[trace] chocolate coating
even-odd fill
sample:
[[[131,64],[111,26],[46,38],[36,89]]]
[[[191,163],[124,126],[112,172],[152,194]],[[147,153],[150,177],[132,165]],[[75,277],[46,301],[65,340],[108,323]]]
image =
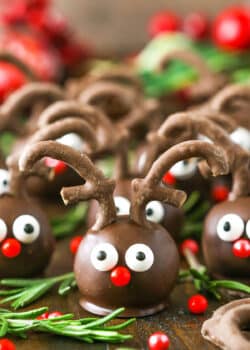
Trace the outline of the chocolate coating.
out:
[[[250,347],[250,334],[249,330],[250,316],[250,298],[236,300],[222,306],[215,311],[211,318],[204,322],[201,332],[204,338],[208,340],[220,348],[226,350],[233,350],[237,349],[242,350],[248,350]]]
[[[40,225],[40,233],[37,239],[33,242],[29,244],[25,244],[21,242],[21,252],[16,258],[7,258],[1,251],[0,256],[0,278],[11,277],[27,277],[39,274],[43,271],[48,264],[52,255],[54,248],[54,241],[49,223],[47,218],[43,211],[33,202],[23,197],[14,197],[8,194],[0,196],[0,218],[4,221],[7,226],[7,234],[6,238],[16,238],[13,234],[13,223],[17,217],[27,214],[31,215],[37,219]],[[3,240],[0,245],[5,241]]]
[[[202,247],[206,265],[210,273],[217,278],[224,278],[249,279],[250,273],[250,258],[239,258],[234,256],[232,250],[234,242],[228,242],[221,240],[217,234],[217,225],[220,218],[227,214],[236,214],[240,216],[246,224],[250,218],[250,197],[243,197],[233,201],[226,201],[214,206],[208,214],[205,221],[202,239]],[[245,238],[248,239],[246,235],[246,228],[245,226],[244,233],[241,238]]]
[[[170,234],[174,240],[178,240],[184,221],[184,213],[182,209],[174,207],[168,204],[162,202],[161,204],[164,209],[164,215],[163,219],[159,222]],[[114,196],[122,196],[130,201],[132,195],[131,184],[131,180],[117,180],[115,189]],[[93,225],[96,220],[96,215],[98,208],[98,203],[95,201],[91,201],[88,212],[87,222],[87,226],[90,227]]]
[[[123,306],[126,308],[124,316],[128,317],[133,316],[144,316],[156,313],[166,307],[169,294],[173,287],[178,276],[179,262],[178,252],[175,243],[168,233],[162,226],[153,223],[148,227],[141,226],[131,221],[127,216],[117,217],[117,221],[103,228],[97,232],[89,230],[80,245],[75,258],[74,269],[77,284],[82,295],[80,302],[81,306],[87,310],[95,314],[104,315],[117,308]],[[110,243],[117,249],[119,256],[118,266],[127,266],[125,260],[125,253],[130,246],[137,243],[143,243],[150,247],[154,254],[154,263],[148,271],[142,272],[135,272],[130,269],[131,275],[131,281],[126,287],[117,287],[113,285],[110,279],[110,271],[102,272],[95,269],[91,262],[90,256],[93,248],[100,243]]]

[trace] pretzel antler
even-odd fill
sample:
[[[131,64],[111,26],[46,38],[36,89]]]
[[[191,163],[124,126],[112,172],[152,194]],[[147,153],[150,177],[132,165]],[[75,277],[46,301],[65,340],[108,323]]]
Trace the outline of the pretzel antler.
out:
[[[38,124],[41,128],[58,120],[65,118],[67,116],[73,116],[85,121],[95,129],[97,145],[96,152],[93,156],[107,152],[114,151],[119,143],[121,138],[122,139],[125,137],[126,131],[120,129],[114,134],[114,128],[111,122],[101,110],[92,106],[88,105],[81,104],[76,101],[59,101],[47,107],[41,114],[39,118]],[[111,139],[110,135],[113,135]]]
[[[39,130],[30,138],[26,147],[30,147],[30,144],[37,143],[35,142],[50,140],[54,140],[63,136],[69,133],[75,133],[79,135],[86,143],[90,147],[87,151],[88,153],[96,150],[97,146],[97,142],[96,138],[95,131],[87,122],[78,118],[71,117],[56,121],[55,122],[44,127]]]
[[[64,94],[62,90],[56,85],[49,83],[31,83],[24,86],[10,95],[1,107],[0,110],[0,129],[2,130],[7,129],[11,131],[19,131],[24,129],[18,117],[18,112],[19,112],[26,107],[33,105],[35,101],[40,100],[46,100],[53,101],[60,100],[64,98]]]
[[[113,197],[113,193],[115,185],[114,181],[105,178],[103,174],[91,161],[86,155],[75,150],[70,147],[63,145],[53,141],[43,141],[45,142],[40,142],[33,145],[22,154],[19,163],[20,171],[28,171],[42,158],[48,156],[62,161],[66,163],[71,167],[86,181],[84,185],[63,188],[61,191],[61,195],[65,204],[73,204],[85,200],[95,199],[99,202],[100,210],[97,217],[97,220],[92,229],[97,231],[114,221],[116,217],[116,211]]]
[[[77,98],[84,89],[91,84],[102,81],[113,82],[118,83],[122,85],[131,87],[139,91],[143,90],[142,89],[142,85],[138,77],[133,70],[131,70],[126,66],[120,66],[116,67],[110,67],[107,69],[100,71],[92,71],[86,76],[80,79],[79,78],[75,79],[71,79],[67,82],[66,86],[69,97],[73,98]]]
[[[7,52],[4,51],[0,52],[0,61],[4,61],[10,63],[14,65],[18,68],[28,77],[30,81],[34,81],[38,79],[37,78],[35,74],[30,68],[29,66],[28,66],[21,60],[16,56],[6,51]]]
[[[209,103],[209,107],[213,110],[218,111],[222,111],[226,108],[229,103],[236,99],[245,99],[249,101],[250,101],[250,84],[232,84],[227,86],[219,92],[211,99]]]
[[[185,192],[162,186],[161,181],[164,174],[175,164],[179,161],[193,157],[198,157],[205,158],[209,165],[214,176],[222,175],[228,173],[228,165],[219,147],[204,141],[187,141],[174,146],[162,154],[153,164],[146,177],[142,179],[134,179],[132,182],[132,194],[131,217],[137,224],[149,225],[145,217],[145,207],[148,202],[152,200],[157,200],[166,202],[171,205],[178,207],[182,206],[186,199],[186,195]]]
[[[192,52],[189,50],[174,50],[166,54],[162,57],[158,64],[157,70],[160,72],[173,60],[179,60],[193,67],[197,71],[199,76],[197,80],[194,85],[189,88],[189,93],[193,99],[203,98],[211,95],[225,84],[225,77],[213,73],[210,69],[205,61],[201,56],[196,53]]]

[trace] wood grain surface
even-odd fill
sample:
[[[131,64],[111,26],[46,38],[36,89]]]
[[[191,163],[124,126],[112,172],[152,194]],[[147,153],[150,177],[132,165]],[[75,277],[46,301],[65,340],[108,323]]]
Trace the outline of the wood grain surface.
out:
[[[200,331],[203,321],[209,317],[216,308],[220,305],[217,301],[209,300],[209,309],[203,316],[194,316],[189,313],[187,309],[187,301],[188,297],[195,293],[191,284],[178,284],[171,295],[169,302],[169,307],[164,311],[154,316],[138,319],[135,324],[131,325],[126,331],[134,335],[133,339],[125,344],[117,345],[113,345],[97,344],[91,345],[57,336],[51,336],[43,334],[31,334],[27,340],[21,340],[13,339],[18,350],[81,350],[110,350],[126,348],[137,349],[147,349],[147,339],[149,335],[156,331],[160,330],[165,332],[169,335],[171,342],[170,350],[212,350],[216,348],[201,337]],[[64,297],[58,296],[55,289],[28,308],[44,306],[48,306],[51,311],[57,310],[64,313],[69,312],[75,314],[76,318],[88,316],[90,315],[81,309],[78,303],[79,295],[77,290]],[[72,271],[73,258],[69,250],[69,244],[70,238],[57,241],[57,246],[51,264],[46,272],[46,276],[52,276]],[[83,234],[85,229],[79,229],[77,234]]]

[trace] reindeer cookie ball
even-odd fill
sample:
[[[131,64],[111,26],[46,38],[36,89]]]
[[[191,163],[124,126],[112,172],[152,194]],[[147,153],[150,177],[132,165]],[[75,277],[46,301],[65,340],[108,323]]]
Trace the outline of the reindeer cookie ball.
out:
[[[247,279],[250,275],[250,210],[250,197],[243,197],[233,201],[226,201],[215,206],[209,213],[205,221],[202,243],[205,262],[208,268],[210,273],[218,278],[238,278]]]
[[[52,255],[54,248],[54,241],[50,225],[48,219],[43,210],[32,201],[23,191],[24,185],[24,179],[17,168],[17,159],[9,159],[9,171],[1,169],[0,172],[0,265],[0,278],[9,277],[26,277],[36,275],[42,272],[48,264]]]
[[[28,201],[25,197],[16,197],[9,194],[5,194],[0,197],[0,278],[9,277],[26,277],[36,275],[43,271],[48,264],[54,249],[54,241],[48,220],[44,212],[32,202]]]
[[[117,215],[113,193],[115,185],[114,181],[105,178],[103,174],[90,160],[87,156],[68,147],[51,141],[37,143],[24,153],[20,161],[21,169],[30,169],[45,155],[62,160],[74,168],[85,181],[84,185],[63,188],[61,194],[65,204],[71,204],[83,200],[96,199],[99,204],[99,211],[94,225],[88,230],[77,251],[74,266],[75,276],[81,295],[80,304],[87,310],[95,314],[104,315],[121,306],[126,307],[125,316],[143,316],[153,314],[166,307],[170,291],[172,290],[178,277],[179,259],[177,248],[171,236],[163,226],[148,220],[145,214],[145,208],[150,201],[164,201],[169,204],[179,207],[184,203],[186,196],[184,192],[161,186],[160,182],[164,172],[177,162],[183,159],[193,157],[205,157],[214,175],[220,175],[228,170],[223,157],[216,146],[205,142],[197,141],[186,142],[172,148],[155,161],[145,178],[134,179],[131,184],[131,205],[129,213],[121,216]]]
[[[206,218],[202,238],[202,244],[205,262],[210,273],[216,277],[221,278],[249,279],[250,267],[250,199],[249,195],[250,173],[249,171],[250,161],[249,153],[239,146],[234,144],[228,139],[224,139],[224,148],[226,152],[230,170],[229,172],[232,174],[232,190],[228,200],[216,205],[211,209]]]

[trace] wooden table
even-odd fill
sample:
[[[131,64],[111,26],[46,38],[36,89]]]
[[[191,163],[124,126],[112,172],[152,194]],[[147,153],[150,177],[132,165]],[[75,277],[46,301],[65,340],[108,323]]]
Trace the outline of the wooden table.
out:
[[[151,317],[139,319],[124,331],[134,335],[134,339],[125,344],[111,345],[97,344],[91,345],[61,337],[42,334],[31,334],[27,340],[13,339],[18,350],[83,350],[87,349],[90,350],[139,349],[147,349],[147,339],[149,335],[156,331],[160,330],[166,332],[170,338],[171,342],[170,350],[212,350],[216,348],[202,338],[200,332],[201,326],[204,320],[210,317],[212,311],[216,309],[219,305],[218,301],[210,300],[209,305],[209,309],[204,316],[194,316],[189,313],[187,309],[187,298],[196,292],[191,284],[178,284],[171,295],[169,302],[169,306],[165,311]],[[32,304],[29,308],[48,306],[51,311],[57,310],[64,313],[74,313],[76,318],[90,316],[78,305],[79,292],[76,290],[64,297],[58,296],[56,290],[50,292],[36,303]],[[69,250],[69,244],[70,238],[57,241],[57,246],[51,263],[46,273],[47,277],[61,274],[72,271],[73,259],[72,255]],[[75,234],[83,233],[82,229]]]

